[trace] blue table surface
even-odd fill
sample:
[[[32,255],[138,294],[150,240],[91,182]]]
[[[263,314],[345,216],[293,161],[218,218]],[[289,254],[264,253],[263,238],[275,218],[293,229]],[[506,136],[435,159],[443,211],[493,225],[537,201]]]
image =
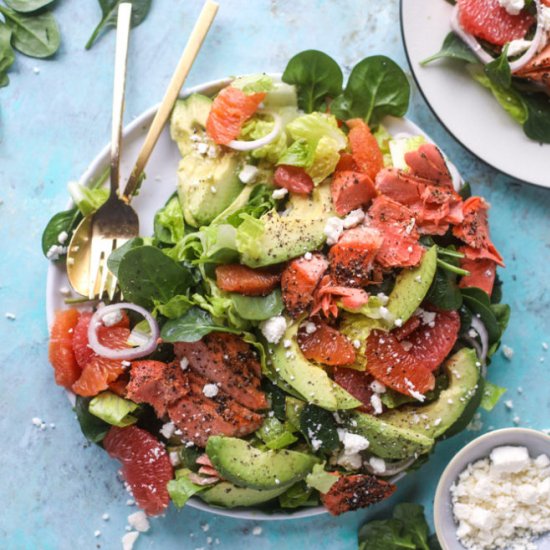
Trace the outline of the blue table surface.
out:
[[[18,54],[9,87],[0,90],[0,326],[1,341],[0,416],[2,455],[0,462],[0,546],[4,549],[118,549],[132,507],[126,506],[127,495],[116,475],[117,465],[101,449],[85,442],[63,391],[55,386],[47,357],[47,331],[45,317],[45,279],[48,266],[40,251],[40,234],[49,217],[67,203],[66,183],[78,177],[109,138],[114,32],[104,36],[89,53],[82,47],[99,17],[98,3],[59,1],[55,10],[64,41],[54,60],[34,60]],[[447,153],[475,189],[492,203],[491,226],[495,243],[508,262],[502,273],[506,298],[514,312],[504,342],[516,351],[510,362],[499,353],[490,368],[489,380],[509,388],[506,397],[514,402],[513,411],[500,404],[490,413],[481,413],[482,431],[512,425],[514,416],[521,427],[549,428],[548,372],[550,357],[541,344],[550,340],[549,191],[520,183],[497,173],[467,152],[441,127],[414,87],[409,117],[426,130]],[[400,34],[397,0],[382,2],[322,0],[222,0],[219,14],[188,81],[189,85],[233,74],[264,71],[281,71],[292,54],[311,47],[328,52],[347,69],[368,54],[382,53],[393,57],[409,74]],[[263,522],[261,535],[251,533],[258,522],[239,521],[187,508],[153,520],[150,532],[140,537],[135,549],[239,548],[276,549],[355,549],[357,528],[367,518],[387,514],[398,501],[423,502],[430,522],[435,485],[443,469],[455,452],[480,432],[468,431],[439,445],[430,462],[403,480],[393,498],[375,507],[336,518],[327,516],[283,522]],[[126,118],[127,122],[160,99],[202,2],[198,1],[156,0],[147,21],[133,32],[129,60]],[[31,424],[33,416],[56,425],[41,431]],[[5,319],[5,312],[14,312],[16,320]]]

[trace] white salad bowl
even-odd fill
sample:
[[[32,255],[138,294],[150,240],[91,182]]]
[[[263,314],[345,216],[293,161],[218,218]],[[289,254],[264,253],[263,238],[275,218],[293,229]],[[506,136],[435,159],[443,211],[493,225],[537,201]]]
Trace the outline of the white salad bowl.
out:
[[[146,169],[147,178],[144,182],[138,195],[133,199],[132,204],[140,219],[140,234],[149,235],[153,233],[153,220],[155,212],[162,207],[175,190],[177,181],[176,171],[181,156],[177,147],[170,137],[168,125],[162,133]],[[283,520],[308,517],[328,513],[323,506],[312,507],[286,513],[280,512],[269,512],[255,508],[226,509],[209,505],[198,498],[192,497],[187,504],[191,507],[217,514],[241,519],[264,520]],[[134,162],[158,107],[156,104],[144,112],[124,129],[120,171],[122,181],[128,180]],[[46,292],[46,312],[48,327],[52,326],[56,311],[66,308],[64,291],[69,285],[64,266],[51,263],[48,270]],[[110,151],[110,144],[107,144],[91,163],[78,182],[85,185],[98,178],[109,167]],[[386,117],[382,122],[391,135],[403,134],[422,135],[429,141],[433,142],[428,135],[412,122],[405,118]],[[227,78],[205,83],[182,91],[181,97],[185,97],[193,93],[212,95],[232,80]],[[66,391],[72,406],[75,402],[75,396],[72,392]],[[406,474],[402,473],[389,480],[395,482]],[[281,74],[270,74],[274,80],[280,80]],[[450,163],[451,170],[456,173],[456,168]]]
[[[520,428],[506,428],[493,431],[476,438],[458,452],[446,467],[439,481],[436,491],[434,502],[434,523],[437,537],[444,550],[465,550],[465,548],[459,541],[456,534],[457,526],[453,517],[451,495],[450,490],[460,474],[469,464],[488,457],[493,448],[501,446],[521,446],[527,448],[532,459],[541,454],[550,455],[550,437],[542,432],[530,429]],[[548,533],[536,541],[538,550],[550,550],[550,534]]]

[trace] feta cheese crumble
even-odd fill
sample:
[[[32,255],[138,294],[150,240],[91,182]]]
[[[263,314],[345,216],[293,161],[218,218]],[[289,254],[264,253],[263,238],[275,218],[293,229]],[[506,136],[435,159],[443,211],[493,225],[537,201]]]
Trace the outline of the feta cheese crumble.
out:
[[[530,457],[525,447],[503,446],[492,449],[489,457],[473,462],[460,474],[450,490],[454,517],[457,524],[457,536],[465,548],[478,550],[523,549],[528,550],[535,549],[532,539],[550,530],[550,503],[547,498],[550,488],[550,461],[547,455],[540,455],[534,459]]]
[[[317,328],[314,322],[308,321],[305,325],[305,330],[307,334],[313,334],[316,330]]]
[[[373,470],[375,474],[381,474],[385,472],[386,470],[386,465],[385,460],[377,457],[372,457],[369,459],[369,463]]]
[[[204,385],[203,390],[202,390],[204,395],[209,398],[215,397],[218,394],[219,390],[218,386],[215,384],[210,383]]]
[[[133,550],[134,545],[137,540],[139,536],[139,532],[135,531],[132,531],[127,533],[121,538],[122,546],[123,550]]]
[[[327,245],[333,245],[337,243],[344,230],[344,221],[340,218],[334,216],[327,219],[324,229],[324,233],[327,238]]]
[[[184,371],[188,368],[189,364],[189,360],[185,357],[182,357],[180,361],[180,366],[183,371]]]
[[[368,439],[358,434],[351,433],[341,428],[337,429],[339,438],[344,447],[338,456],[337,460],[337,464],[347,469],[354,470],[359,469],[362,465],[362,457],[359,452],[366,450],[369,446],[369,442]]]
[[[275,316],[260,323],[260,329],[262,333],[266,339],[269,343],[277,344],[281,339],[286,331],[287,325],[285,318],[282,316]]]
[[[257,526],[253,528],[252,533],[254,536],[258,536],[262,534],[262,528],[258,526]]]
[[[513,57],[518,55],[528,50],[531,45],[532,41],[528,40],[520,39],[516,39],[518,40],[513,40],[508,44],[507,57]]]
[[[121,321],[122,319],[122,314],[121,310],[116,310],[106,314],[102,317],[102,321],[103,325],[107,327],[111,327],[115,325]]]
[[[279,188],[281,189],[277,189],[272,192],[272,198],[277,200],[280,199],[284,198],[288,193],[288,190],[284,188]]]
[[[508,360],[512,360],[514,353],[514,349],[506,345],[503,345],[502,348],[502,353],[504,357]]]
[[[138,511],[137,512],[130,514],[127,519],[128,520],[128,524],[132,527],[137,531],[142,532],[146,532],[149,530],[150,526],[148,519],[144,511]]]
[[[361,223],[365,218],[365,212],[361,209],[357,209],[352,211],[344,218],[343,223],[343,228],[348,229],[354,227]]]
[[[166,439],[170,439],[174,433],[176,429],[175,424],[171,421],[166,423],[161,427],[160,432]]]
[[[259,170],[255,165],[245,164],[237,176],[242,183],[247,184],[254,182],[259,172]]]
[[[500,6],[504,8],[510,15],[518,15],[525,6],[525,0],[498,0]]]

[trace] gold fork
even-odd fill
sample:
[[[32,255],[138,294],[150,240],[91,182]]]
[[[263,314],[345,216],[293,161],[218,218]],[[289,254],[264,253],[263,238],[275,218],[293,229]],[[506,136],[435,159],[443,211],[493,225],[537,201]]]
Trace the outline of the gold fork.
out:
[[[120,53],[119,48],[123,51],[124,33],[120,41],[117,32],[117,51],[115,63],[115,88],[113,104],[113,123],[111,151],[111,193],[106,203],[94,214],[85,218],[76,229],[69,245],[67,257],[67,274],[71,285],[75,291],[92,299],[96,296],[100,297],[106,292],[111,299],[116,289],[116,279],[107,266],[107,260],[110,253],[139,233],[139,223],[137,215],[129,203],[139,183],[146,164],[172,111],[174,104],[218,10],[219,6],[215,1],[207,0],[199,16],[160,105],[150,127],[122,196],[118,195],[120,148],[124,94],[125,68],[127,53]],[[117,66],[122,74],[121,80],[117,80]],[[120,4],[119,14],[121,18],[121,8],[127,4]],[[117,30],[123,26],[119,20]]]

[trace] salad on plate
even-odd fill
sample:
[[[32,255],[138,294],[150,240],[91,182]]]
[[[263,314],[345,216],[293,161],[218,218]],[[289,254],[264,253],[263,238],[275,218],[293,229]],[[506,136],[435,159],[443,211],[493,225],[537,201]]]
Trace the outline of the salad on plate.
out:
[[[174,193],[154,216],[154,233],[131,240],[110,254],[107,265],[119,282],[114,299],[94,302],[72,298],[52,321],[49,354],[56,381],[75,397],[75,410],[84,435],[122,463],[123,476],[138,505],[150,515],[163,514],[171,501],[180,508],[193,496],[213,507],[291,510],[322,505],[334,515],[373,504],[394,493],[396,478],[426,461],[436,442],[466,427],[480,404],[490,410],[503,390],[486,380],[486,368],[509,318],[509,307],[501,303],[501,284],[495,271],[504,261],[490,239],[486,200],[473,195],[443,153],[420,132],[391,134],[392,122],[407,112],[410,85],[400,67],[384,56],[367,57],[354,67],[344,88],[341,67],[325,53],[311,50],[293,56],[280,79],[263,74],[234,78],[211,97],[195,93],[178,101],[172,114],[170,133],[181,154]],[[43,234],[45,255],[62,266],[66,259],[65,245],[80,217],[96,209],[106,198],[101,179],[88,187],[72,184],[73,209],[54,215]]]
[[[457,0],[448,2],[454,3],[450,23],[452,31],[447,35],[439,52],[421,62],[423,66],[436,60],[449,59],[461,63],[474,80],[489,91],[502,107],[523,129],[528,138],[543,143],[550,143],[550,0]]]

